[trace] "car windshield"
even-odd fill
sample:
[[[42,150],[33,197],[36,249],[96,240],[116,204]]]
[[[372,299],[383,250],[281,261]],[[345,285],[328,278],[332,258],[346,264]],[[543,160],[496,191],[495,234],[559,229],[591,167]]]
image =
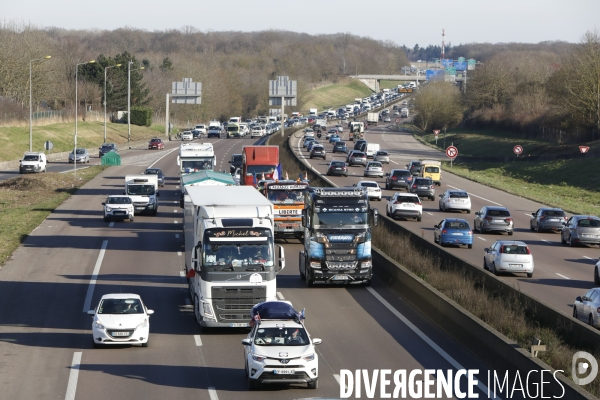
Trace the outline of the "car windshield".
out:
[[[354,154],[353,152],[353,157],[358,158],[365,158],[365,157],[364,153],[360,152],[355,152]]]
[[[244,161],[243,160],[243,156],[241,155],[233,155],[232,158],[232,162],[236,163]]]
[[[362,187],[378,187],[378,184],[374,182],[361,182],[360,185]]]
[[[98,308],[97,314],[140,314],[144,313],[143,307],[139,299],[106,299],[102,300]]]
[[[393,176],[409,176],[410,174],[410,172],[408,171],[394,171]]]
[[[138,185],[134,184],[135,185],[127,185],[127,194],[130,195],[152,195],[156,192],[155,191],[154,185],[142,184]]]
[[[378,152],[375,154],[378,156],[386,156],[389,154],[386,152],[380,152],[382,151]]]
[[[416,185],[430,185],[433,183],[430,180],[426,179],[416,179],[415,182]]]
[[[254,340],[254,344],[260,346],[304,346],[309,344],[308,336],[304,328],[286,328],[283,322],[280,327],[270,328],[258,328]]]
[[[578,221],[578,226],[581,227],[592,227],[597,228],[595,227],[600,227],[600,220],[590,219],[582,219]]]
[[[438,173],[439,171],[439,167],[429,166],[425,168],[425,172],[428,173]]]
[[[396,204],[405,203],[410,203],[419,204],[420,202],[419,198],[415,196],[398,196],[397,200],[395,202]]]
[[[492,210],[488,210],[487,215],[490,216],[509,217],[510,215],[509,211],[507,210],[498,210],[490,209]]]
[[[372,162],[370,163],[369,164],[369,168],[373,167],[378,168],[382,168],[382,164],[377,162],[377,163]]]
[[[331,166],[336,167],[341,167],[345,165],[345,163],[340,161],[334,161],[336,162],[331,162]]]
[[[452,198],[468,198],[468,194],[465,192],[450,192],[449,197]]]
[[[25,155],[23,159],[23,161],[38,161],[39,156],[35,155]]]
[[[108,198],[106,203],[109,204],[132,204],[132,200],[128,197],[123,196],[119,197],[110,197]]]
[[[465,221],[447,221],[445,225],[445,229],[459,229],[464,230],[469,229],[469,224]]]
[[[547,210],[543,212],[544,215],[554,217],[564,217],[565,213],[561,210]]]
[[[101,150],[106,151],[110,151],[114,149],[112,146],[103,146],[102,145]]]
[[[501,253],[506,254],[529,254],[529,252],[527,246],[523,245],[512,244],[510,245],[502,245],[500,251]]]
[[[76,152],[76,154],[85,154],[86,152],[86,150],[84,149],[77,149]]]

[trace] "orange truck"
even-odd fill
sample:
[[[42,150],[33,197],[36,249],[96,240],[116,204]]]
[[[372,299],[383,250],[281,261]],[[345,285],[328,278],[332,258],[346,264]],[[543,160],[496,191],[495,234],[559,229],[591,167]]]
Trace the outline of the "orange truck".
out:
[[[274,230],[275,238],[290,236],[300,239],[304,237],[304,229],[302,223],[302,215],[304,207],[304,195],[309,185],[308,181],[295,180],[277,180],[265,182],[263,193],[274,205]]]
[[[245,146],[242,150],[242,170],[240,182],[241,185],[251,185],[255,186],[260,179],[275,180],[280,178],[278,171],[279,163],[279,146]]]

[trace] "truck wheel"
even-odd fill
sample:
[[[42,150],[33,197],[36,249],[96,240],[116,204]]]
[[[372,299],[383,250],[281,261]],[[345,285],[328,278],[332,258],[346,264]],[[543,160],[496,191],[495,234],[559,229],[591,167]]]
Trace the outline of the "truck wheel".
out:
[[[311,280],[309,275],[310,275],[307,271],[306,267],[305,269],[305,274],[304,278],[306,287],[312,287],[313,285],[313,281]]]
[[[194,312],[195,318],[198,324],[201,324],[202,318],[202,317],[200,314],[199,307],[200,307],[198,299],[195,295],[194,297]]]

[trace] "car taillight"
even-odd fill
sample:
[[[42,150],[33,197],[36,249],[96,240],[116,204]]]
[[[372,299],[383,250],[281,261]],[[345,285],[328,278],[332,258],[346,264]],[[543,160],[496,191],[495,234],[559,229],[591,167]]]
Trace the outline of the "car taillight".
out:
[[[391,179],[392,180],[397,180],[397,177],[396,176],[392,176]]]
[[[544,215],[540,216],[540,220],[547,218],[545,217],[547,216]]]
[[[527,254],[531,254],[531,252],[529,248],[530,247],[526,247]]]
[[[446,228],[445,230],[444,228],[442,231],[443,234],[446,234],[447,232]]]
[[[494,219],[493,218],[488,216],[483,219],[490,221]]]
[[[433,185],[430,187],[433,189],[436,187]]]
[[[412,188],[416,188],[418,186],[416,184],[412,186]]]
[[[505,218],[505,221],[510,222],[514,221],[513,220],[512,218]]]
[[[470,229],[468,232],[468,235],[472,235],[472,231]]]
[[[408,177],[405,179],[408,181],[412,181],[412,176]]]

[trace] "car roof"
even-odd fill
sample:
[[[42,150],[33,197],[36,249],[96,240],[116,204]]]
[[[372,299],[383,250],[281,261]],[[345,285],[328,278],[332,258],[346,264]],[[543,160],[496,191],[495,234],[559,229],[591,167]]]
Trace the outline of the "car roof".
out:
[[[411,197],[417,197],[419,196],[415,193],[403,192],[397,192],[394,194],[399,195]]]
[[[362,180],[358,182],[358,184],[367,183],[377,184],[378,185],[376,181],[372,181]]]
[[[522,246],[527,246],[527,244],[526,243],[522,241],[504,240],[500,240],[496,242],[504,245],[512,244]]]
[[[141,298],[138,294],[128,293],[113,293],[109,294],[106,294],[102,296],[101,300],[110,298],[113,299],[127,299],[134,298],[141,299]]]
[[[446,218],[445,221],[450,222],[460,222],[467,223],[468,225],[468,221],[464,220],[466,219],[454,218]]]
[[[485,207],[489,210],[505,210],[509,211],[508,210],[506,207],[502,206],[487,206]]]

